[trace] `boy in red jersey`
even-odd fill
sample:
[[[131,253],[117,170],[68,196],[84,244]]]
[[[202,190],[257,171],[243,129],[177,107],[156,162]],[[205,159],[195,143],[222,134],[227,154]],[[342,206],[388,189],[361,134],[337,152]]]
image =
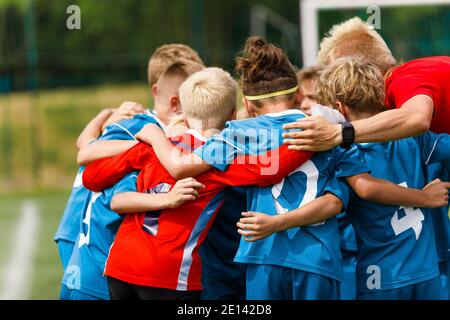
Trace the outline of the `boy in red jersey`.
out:
[[[201,263],[198,253],[198,248],[205,238],[214,218],[224,199],[227,186],[256,184],[265,185],[277,182],[309,158],[311,154],[288,151],[285,146],[275,152],[269,151],[264,155],[272,160],[267,164],[260,163],[257,157],[248,156],[237,161],[245,165],[230,166],[226,174],[213,169],[197,180],[206,186],[197,197],[190,195],[193,201],[188,201],[178,210],[168,209],[157,212],[140,213],[127,215],[118,232],[107,262],[105,272],[109,279],[111,299],[196,299],[200,297],[201,283]],[[190,130],[184,136],[171,139],[178,149],[188,152],[203,144],[207,140],[200,135],[210,136],[223,126],[234,114],[236,103],[236,84],[229,74],[218,68],[209,68],[190,77],[180,88],[180,97],[187,123],[197,131]],[[151,147],[141,143],[123,154],[111,159],[105,159],[88,166],[83,176],[84,185],[92,190],[101,190],[121,178],[125,172],[141,169],[138,181],[138,193],[123,193],[114,197],[110,206],[116,211],[123,213],[142,211],[146,206],[146,193],[159,193],[168,191],[175,181],[158,161]],[[284,163],[274,175],[262,175],[263,169],[269,167],[272,163]],[[195,96],[195,101],[185,102],[190,96]],[[196,184],[191,179],[185,183]]]

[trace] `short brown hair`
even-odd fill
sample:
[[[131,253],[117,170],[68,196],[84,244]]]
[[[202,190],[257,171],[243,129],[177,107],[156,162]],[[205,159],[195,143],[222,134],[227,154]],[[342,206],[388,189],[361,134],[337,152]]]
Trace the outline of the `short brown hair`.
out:
[[[178,59],[182,58],[196,62],[202,65],[204,65],[203,61],[199,56],[197,52],[190,47],[186,45],[182,44],[168,44],[157,48],[150,58],[148,64],[148,81],[150,86],[153,86],[168,67]]]
[[[369,60],[380,69],[383,75],[387,73],[388,70],[396,65],[396,61],[387,45],[381,36],[372,28],[358,17],[355,17],[340,24],[334,25],[326,36],[322,40],[320,44],[320,50],[318,54],[318,64],[329,64],[333,58],[336,59],[346,56],[358,56]]]
[[[321,69],[321,67],[317,66],[310,66],[312,67],[307,67],[300,70],[297,73],[298,82],[299,84],[307,80],[317,80],[318,76],[319,78],[319,73]]]
[[[366,113],[375,114],[386,110],[384,103],[385,93],[383,76],[377,66],[373,64],[356,57],[344,57],[333,62],[322,70],[316,86],[316,93],[319,103],[326,105],[333,106],[338,101],[350,108],[356,113]]]
[[[169,65],[161,76],[161,77],[166,76],[178,76],[182,78],[187,78],[191,75],[195,73],[204,69],[204,65],[194,61],[182,58],[180,58],[176,60],[170,65]]]
[[[240,80],[244,95],[251,96],[260,95],[278,91],[290,89],[294,87],[298,84],[296,75],[292,65],[283,50],[272,44],[267,44],[262,37],[254,36],[247,39],[244,50],[236,57],[236,72]],[[285,97],[292,98],[294,93],[279,97]]]

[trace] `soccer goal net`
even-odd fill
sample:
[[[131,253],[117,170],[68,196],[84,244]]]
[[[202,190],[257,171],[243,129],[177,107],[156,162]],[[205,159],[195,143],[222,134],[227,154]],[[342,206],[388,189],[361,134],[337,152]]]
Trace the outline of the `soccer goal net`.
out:
[[[450,0],[300,0],[300,23],[303,66],[307,66],[315,64],[321,38],[325,35],[334,24],[344,21],[352,17],[357,16],[372,25],[384,38],[394,54],[399,61],[433,55],[450,55]]]

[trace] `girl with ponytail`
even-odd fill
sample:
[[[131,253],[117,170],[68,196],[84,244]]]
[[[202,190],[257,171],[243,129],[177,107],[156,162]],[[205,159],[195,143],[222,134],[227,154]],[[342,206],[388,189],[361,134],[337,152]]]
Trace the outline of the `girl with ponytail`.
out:
[[[242,90],[244,94],[243,103],[249,114],[254,116],[264,114],[270,109],[270,112],[275,112],[286,109],[291,109],[297,107],[299,94],[296,74],[286,54],[279,48],[272,44],[268,44],[260,37],[255,36],[247,39],[244,50],[240,53],[236,59],[236,73],[239,77]]]

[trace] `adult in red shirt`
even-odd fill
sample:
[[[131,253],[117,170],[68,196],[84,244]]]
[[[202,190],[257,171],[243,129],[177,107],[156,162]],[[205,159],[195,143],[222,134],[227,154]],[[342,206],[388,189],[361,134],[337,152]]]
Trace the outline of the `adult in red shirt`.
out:
[[[352,126],[334,125],[320,117],[310,117],[285,126],[284,129],[304,129],[300,131],[285,133],[286,143],[291,144],[290,148],[305,151],[322,151],[330,149],[343,143],[383,142],[418,135],[430,130],[436,133],[450,133],[450,57],[446,56],[429,57],[413,60],[404,64],[397,66],[394,58],[384,41],[375,30],[371,29],[358,18],[353,18],[339,25],[334,26],[327,37],[322,40],[321,47],[318,58],[320,64],[326,65],[341,57],[348,56],[358,56],[366,59],[380,68],[386,79],[386,105],[392,109],[369,118],[351,122],[355,132],[352,138]]]

